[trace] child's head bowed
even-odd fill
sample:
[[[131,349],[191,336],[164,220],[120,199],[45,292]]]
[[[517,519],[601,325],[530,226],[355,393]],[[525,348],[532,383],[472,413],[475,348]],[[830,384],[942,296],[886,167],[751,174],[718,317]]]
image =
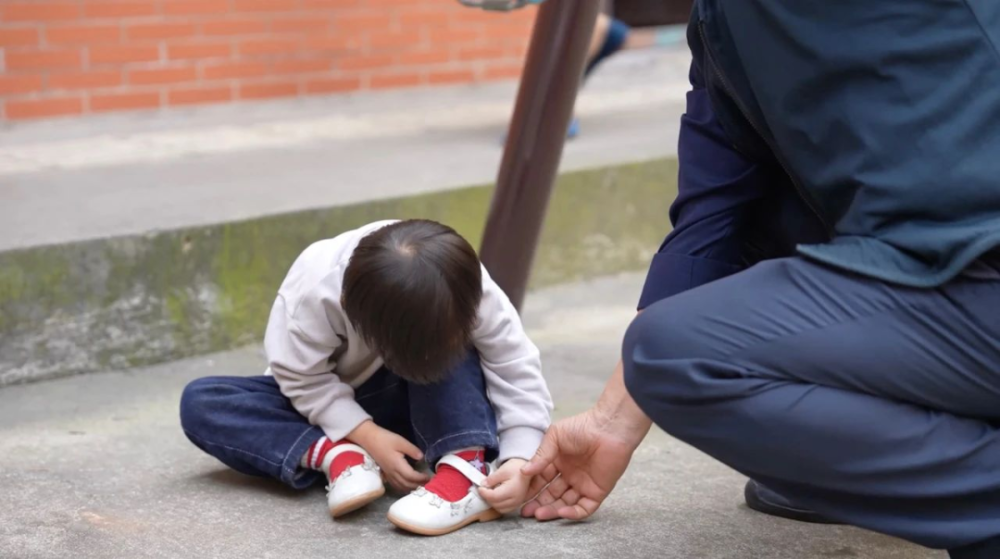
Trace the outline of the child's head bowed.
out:
[[[363,238],[353,253],[344,275],[342,306],[353,327],[371,348],[382,357],[387,367],[400,377],[419,384],[433,383],[444,379],[468,352],[482,297],[482,276],[479,259],[470,244],[450,227],[429,220],[406,220],[384,227]]]

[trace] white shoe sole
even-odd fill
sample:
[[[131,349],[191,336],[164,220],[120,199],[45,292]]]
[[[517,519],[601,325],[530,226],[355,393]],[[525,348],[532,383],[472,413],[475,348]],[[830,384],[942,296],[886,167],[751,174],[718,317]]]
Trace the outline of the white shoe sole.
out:
[[[473,523],[478,522],[487,522],[499,519],[502,515],[494,509],[491,508],[478,514],[465,519],[461,522],[455,525],[449,527],[438,529],[430,529],[415,527],[393,517],[391,513],[388,516],[388,520],[393,524],[399,528],[415,534],[426,536],[439,536],[449,534]]]
[[[344,502],[335,507],[330,507],[330,513],[333,518],[338,518],[361,508],[382,497],[385,493],[385,487],[383,486],[371,492],[360,495]]]

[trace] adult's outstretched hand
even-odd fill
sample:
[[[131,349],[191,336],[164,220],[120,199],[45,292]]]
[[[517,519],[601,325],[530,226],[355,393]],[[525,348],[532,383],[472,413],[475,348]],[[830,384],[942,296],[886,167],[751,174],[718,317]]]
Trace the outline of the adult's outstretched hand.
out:
[[[534,476],[528,495],[538,495],[522,508],[522,515],[544,521],[558,518],[582,520],[595,513],[613,489],[626,470],[638,442],[632,437],[624,437],[617,433],[611,420],[596,408],[553,424],[547,432],[534,458],[521,469],[524,474]]]

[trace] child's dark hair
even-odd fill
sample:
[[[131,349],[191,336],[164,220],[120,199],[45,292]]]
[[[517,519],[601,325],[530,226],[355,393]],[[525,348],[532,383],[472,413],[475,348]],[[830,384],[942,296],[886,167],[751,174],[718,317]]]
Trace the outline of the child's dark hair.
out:
[[[342,298],[343,308],[353,327],[371,348],[382,356],[388,368],[406,380],[421,384],[444,380],[470,348],[482,294],[482,276],[479,259],[470,244],[450,227],[429,220],[408,220],[391,224],[364,237],[354,251],[344,275]]]

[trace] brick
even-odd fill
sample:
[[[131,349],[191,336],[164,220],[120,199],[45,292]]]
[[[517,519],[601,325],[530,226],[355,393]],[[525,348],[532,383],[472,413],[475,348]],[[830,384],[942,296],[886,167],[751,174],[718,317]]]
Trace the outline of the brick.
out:
[[[32,50],[28,51],[7,51],[5,55],[6,70],[45,70],[65,68],[77,68],[81,66],[82,59],[80,51],[74,50]]]
[[[176,106],[230,101],[233,97],[231,88],[228,86],[221,86],[219,87],[208,87],[190,88],[170,90],[167,97],[167,104]]]
[[[192,23],[152,23],[148,24],[140,24],[129,26],[126,31],[127,35],[130,40],[153,40],[170,39],[184,37],[188,37],[196,34],[198,30],[196,25]]]
[[[325,33],[329,31],[331,27],[330,19],[325,17],[318,17],[275,20],[271,22],[271,31],[278,34],[284,33],[305,34],[312,34]]]
[[[428,78],[428,82],[433,85],[450,84],[469,83],[475,81],[475,75],[473,71],[469,70],[451,70],[447,71],[434,71],[429,73]]]
[[[267,67],[264,63],[250,62],[233,62],[208,66],[203,67],[203,77],[208,80],[223,79],[237,79],[258,77],[266,75],[267,71]]]
[[[447,50],[442,49],[434,51],[408,52],[402,53],[396,56],[396,63],[402,66],[425,65],[429,65],[447,63],[451,61],[451,53]]]
[[[402,29],[416,27],[445,27],[449,25],[451,11],[442,9],[433,10],[406,12],[402,12],[396,15]]]
[[[168,0],[163,3],[163,14],[169,16],[182,16],[199,15],[224,14],[228,12],[229,8],[228,0]]]
[[[367,0],[365,5],[375,8],[388,8],[397,9],[401,7],[408,7],[413,5],[412,0]]]
[[[119,26],[115,25],[69,25],[48,27],[45,31],[46,41],[51,44],[87,44],[114,43],[119,41],[121,35]]]
[[[1,21],[5,23],[20,22],[41,22],[75,20],[80,17],[80,9],[77,3],[36,2],[16,3],[5,2],[0,3]]]
[[[119,110],[128,110],[154,108],[159,107],[160,103],[160,98],[159,93],[153,92],[148,93],[129,93],[91,95],[89,106],[91,111],[100,112]]]
[[[450,22],[454,28],[461,28],[471,26],[480,26],[497,24],[498,20],[495,15],[476,10],[463,10],[450,13]],[[508,13],[502,19],[509,22],[514,14]]]
[[[511,64],[507,65],[496,65],[487,67],[483,77],[488,80],[515,79],[520,78],[523,70],[523,66],[519,64]]]
[[[223,21],[207,22],[203,24],[203,34],[211,36],[228,36],[247,35],[263,33],[267,31],[267,23],[263,20],[233,20],[229,21]]]
[[[391,28],[393,24],[393,18],[391,14],[383,12],[347,12],[335,14],[334,23],[337,28],[350,31],[385,30]]]
[[[241,84],[239,88],[239,99],[262,99],[282,97],[295,96],[298,92],[298,84],[294,82],[275,82],[271,83]]]
[[[137,2],[113,1],[84,1],[84,13],[87,17],[94,18],[117,18],[147,16],[156,15],[157,11],[156,3],[148,0],[136,1]]]
[[[301,0],[302,7],[307,10],[340,10],[360,7],[362,4],[362,0]]]
[[[371,89],[378,89],[416,86],[422,84],[422,76],[418,73],[397,73],[395,74],[372,75],[369,82]]]
[[[0,96],[27,93],[38,91],[43,88],[43,83],[41,75],[31,74],[33,75],[4,75],[0,74]]]
[[[146,45],[132,46],[117,45],[113,46],[94,46],[89,48],[89,63],[92,65],[107,64],[117,64],[158,61],[160,58],[160,50],[158,46],[154,45]]]
[[[237,12],[275,12],[286,11],[290,9],[288,0],[233,0],[233,10]]]
[[[307,81],[305,85],[305,93],[310,94],[322,94],[340,92],[354,91],[361,88],[361,80],[357,77],[352,77],[348,78],[318,78]]]
[[[120,72],[116,70],[105,70],[101,71],[79,72],[68,73],[50,74],[48,81],[48,87],[51,89],[66,89],[70,90],[81,89],[91,89],[120,86],[122,82],[122,76]]]
[[[418,47],[423,43],[422,34],[418,31],[383,31],[373,31],[368,34],[367,43],[370,49],[377,51],[392,50],[397,51],[404,48],[414,48]]]
[[[371,55],[369,56],[364,55],[360,56],[347,56],[339,59],[337,65],[339,69],[350,71],[359,71],[384,68],[389,67],[393,65],[393,57],[389,55]]]
[[[493,40],[525,41],[528,37],[529,29],[520,26],[500,25],[490,25],[485,28],[485,39]]]
[[[197,72],[196,68],[192,66],[187,67],[144,69],[138,69],[128,72],[128,83],[135,85],[158,85],[188,82],[197,80]]]
[[[427,30],[430,44],[445,44],[449,45],[470,44],[478,44],[483,43],[483,39],[486,35],[483,31],[474,29],[438,29],[432,28]]]
[[[329,71],[334,63],[329,59],[308,59],[306,60],[284,60],[275,62],[272,67],[272,72],[280,75],[313,73]]]
[[[168,58],[172,60],[186,60],[190,59],[199,60],[203,60],[213,58],[228,58],[231,54],[231,48],[229,43],[221,43],[204,43],[172,44],[168,45],[167,49]]]
[[[324,52],[345,52],[354,51],[359,48],[361,43],[360,38],[356,37],[347,37],[336,35],[322,36],[308,37],[304,40],[303,49],[307,51]]]
[[[83,103],[81,97],[52,97],[43,99],[19,100],[10,100],[5,103],[6,118],[14,120],[60,116],[81,114],[83,110]]]
[[[503,47],[489,46],[487,47],[467,47],[459,49],[458,54],[458,60],[463,61],[469,61],[495,59],[507,57],[509,49]]]
[[[294,53],[300,50],[301,41],[292,39],[261,39],[257,40],[242,41],[237,48],[241,56],[272,55],[289,54]]]
[[[40,35],[37,29],[28,27],[30,28],[4,28],[0,29],[0,48],[6,47],[38,46],[40,39]]]

